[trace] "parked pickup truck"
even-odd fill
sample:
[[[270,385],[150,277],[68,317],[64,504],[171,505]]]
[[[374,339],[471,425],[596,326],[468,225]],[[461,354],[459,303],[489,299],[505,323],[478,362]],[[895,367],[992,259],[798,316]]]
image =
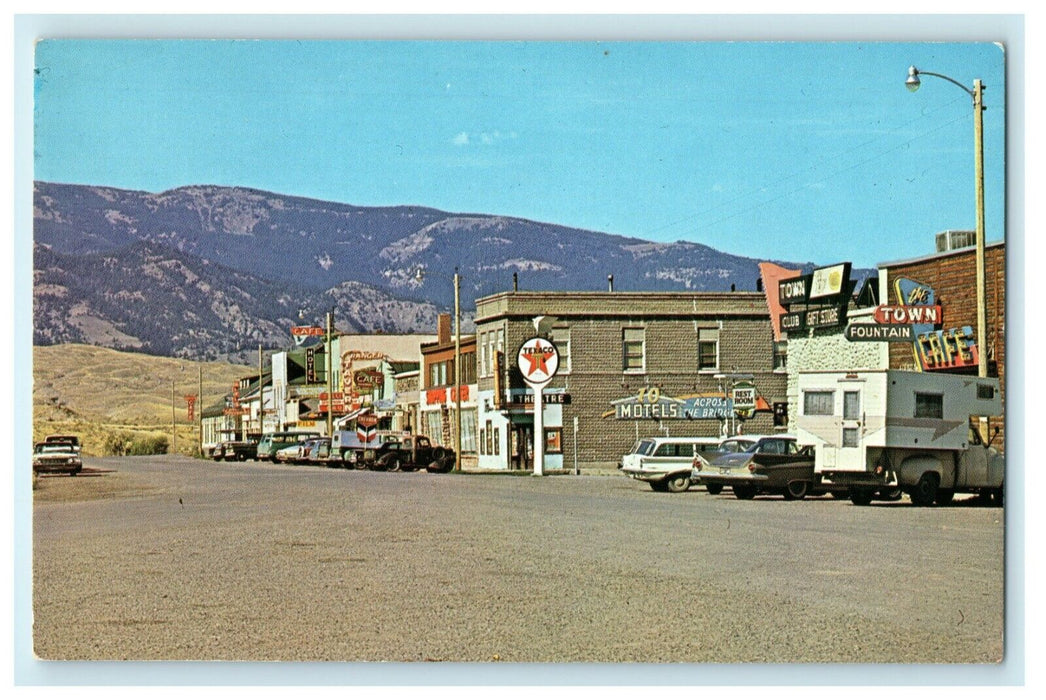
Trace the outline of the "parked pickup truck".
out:
[[[852,503],[863,506],[889,489],[906,492],[915,506],[945,505],[958,493],[972,493],[1001,507],[1003,501],[1005,457],[991,444],[998,431],[989,437],[981,433],[985,418],[1002,414],[999,379],[942,373],[889,370],[843,372],[803,372],[799,374],[800,413],[797,419],[798,443],[816,448],[815,472],[827,483],[848,488]]]
[[[361,442],[354,431],[337,431],[332,444],[331,454],[340,456],[340,464],[350,468],[390,471],[411,471],[422,468],[432,472],[445,473],[452,469],[456,461],[454,451],[432,443],[427,436],[398,432],[380,432],[369,442]]]

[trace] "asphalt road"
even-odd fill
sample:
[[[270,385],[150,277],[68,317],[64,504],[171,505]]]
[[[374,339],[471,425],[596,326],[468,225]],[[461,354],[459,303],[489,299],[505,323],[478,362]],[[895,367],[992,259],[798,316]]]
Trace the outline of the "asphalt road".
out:
[[[827,497],[791,502],[770,495],[747,502],[694,490],[681,494],[658,493],[620,476],[527,476],[369,472],[159,457],[85,460],[93,475],[43,477],[34,491],[33,573],[34,651],[50,660],[270,660],[536,662],[998,662],[1003,656],[1004,563],[1003,510],[959,502],[944,508],[915,508],[905,501],[861,507]]]

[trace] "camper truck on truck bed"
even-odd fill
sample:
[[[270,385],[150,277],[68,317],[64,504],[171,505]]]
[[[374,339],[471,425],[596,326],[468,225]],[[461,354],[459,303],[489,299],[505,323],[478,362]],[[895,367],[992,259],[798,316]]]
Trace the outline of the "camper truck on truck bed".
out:
[[[1002,410],[998,379],[961,375],[893,370],[869,370],[849,372],[801,372],[798,379],[799,405],[796,427],[798,443],[815,447],[815,471],[824,482],[848,487],[853,503],[864,506],[877,496],[898,489],[908,494],[914,505],[945,504],[958,492],[977,493],[1001,506],[1004,482],[1004,457],[981,432],[981,418],[1001,415]]]

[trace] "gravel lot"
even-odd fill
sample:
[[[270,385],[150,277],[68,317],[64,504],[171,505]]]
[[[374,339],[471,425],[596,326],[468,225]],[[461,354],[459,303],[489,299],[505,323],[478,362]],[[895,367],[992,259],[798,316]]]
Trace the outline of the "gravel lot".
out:
[[[792,502],[769,496],[746,502],[696,491],[664,495],[620,476],[527,476],[367,472],[256,464],[219,464],[176,457],[86,459],[94,475],[42,477],[34,491],[34,649],[39,658],[55,660],[206,660],[726,662],[996,662],[1003,658],[1003,510],[958,502],[945,508],[914,508],[905,501],[862,508],[829,497]]]

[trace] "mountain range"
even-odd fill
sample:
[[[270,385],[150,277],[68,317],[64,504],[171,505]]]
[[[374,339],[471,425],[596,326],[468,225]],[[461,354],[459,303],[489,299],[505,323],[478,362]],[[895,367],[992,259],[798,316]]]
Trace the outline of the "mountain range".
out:
[[[269,348],[289,345],[291,325],[322,324],[325,313],[333,308],[337,329],[352,332],[433,332],[437,314],[453,307],[455,270],[459,271],[463,328],[469,329],[475,298],[517,287],[532,290],[602,290],[612,274],[616,290],[642,291],[755,289],[760,259],[730,255],[694,242],[661,243],[490,214],[450,213],[423,207],[365,207],[277,194],[239,187],[188,186],[156,194],[108,187],[35,182],[34,190],[34,345],[74,342],[166,356],[247,361],[260,344]],[[775,262],[808,271],[813,263]]]

